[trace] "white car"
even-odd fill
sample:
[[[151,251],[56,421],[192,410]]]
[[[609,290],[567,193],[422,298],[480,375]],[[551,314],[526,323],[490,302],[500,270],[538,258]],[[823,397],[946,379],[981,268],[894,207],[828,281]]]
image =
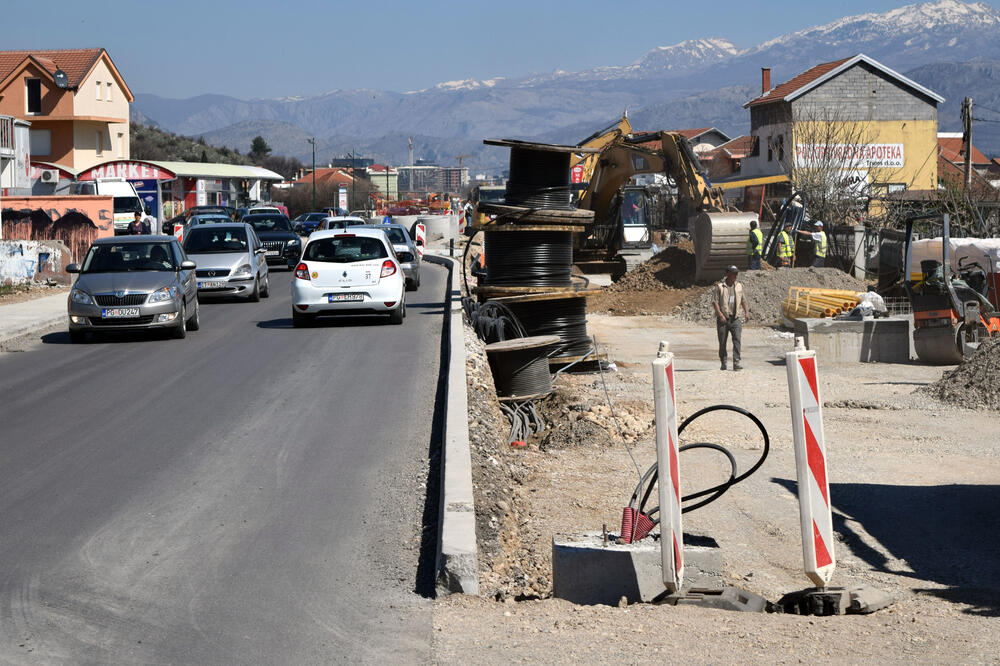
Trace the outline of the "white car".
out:
[[[395,253],[384,232],[378,229],[356,228],[316,231],[310,236],[295,271],[291,289],[293,326],[300,327],[310,325],[317,316],[330,315],[388,314],[391,324],[401,324],[405,315],[405,276]]]
[[[367,221],[360,217],[346,216],[328,216],[320,222],[316,229],[317,231],[326,230],[342,229],[353,226],[367,225]]]

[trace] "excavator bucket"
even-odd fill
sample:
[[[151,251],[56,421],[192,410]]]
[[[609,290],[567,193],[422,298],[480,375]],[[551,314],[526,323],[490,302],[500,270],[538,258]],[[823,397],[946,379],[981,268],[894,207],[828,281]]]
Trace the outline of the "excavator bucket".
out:
[[[961,363],[963,359],[963,354],[958,341],[956,329],[948,326],[915,329],[913,336],[915,349],[918,357],[922,362],[933,365],[953,365]]]

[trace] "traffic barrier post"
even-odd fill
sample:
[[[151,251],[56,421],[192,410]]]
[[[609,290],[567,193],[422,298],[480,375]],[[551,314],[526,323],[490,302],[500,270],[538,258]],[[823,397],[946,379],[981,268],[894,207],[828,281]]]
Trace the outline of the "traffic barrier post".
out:
[[[835,568],[835,560],[831,509],[827,471],[827,464],[816,358],[815,351],[805,349],[802,337],[797,337],[795,350],[786,353],[786,366],[789,388],[797,478],[797,482],[805,573],[817,587],[826,587]]]
[[[183,233],[184,225],[175,223],[174,225],[173,234],[175,238],[176,238],[178,242],[182,242],[183,238]]]
[[[652,363],[657,456],[662,569],[663,581],[669,592],[678,592],[682,586],[684,573],[683,550],[684,546],[681,513],[681,499],[679,461],[678,425],[674,376],[674,357],[667,342],[661,342],[657,357]]]
[[[416,232],[416,236],[415,243],[417,251],[422,258],[424,254],[426,241],[426,225],[419,223],[415,226]]]

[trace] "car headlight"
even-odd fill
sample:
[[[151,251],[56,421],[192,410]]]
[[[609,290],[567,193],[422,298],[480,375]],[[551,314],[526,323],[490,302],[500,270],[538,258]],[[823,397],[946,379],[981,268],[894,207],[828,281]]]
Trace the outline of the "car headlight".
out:
[[[252,273],[252,268],[250,264],[243,264],[234,270],[231,277],[250,277]]]
[[[89,305],[94,304],[93,298],[87,293],[81,290],[77,289],[73,289],[71,293],[71,298],[74,303]]]
[[[290,247],[300,246],[300,242],[298,239],[288,240],[287,245]]]
[[[173,300],[176,296],[178,292],[177,288],[173,286],[167,286],[153,292],[149,298],[149,303],[155,303]]]

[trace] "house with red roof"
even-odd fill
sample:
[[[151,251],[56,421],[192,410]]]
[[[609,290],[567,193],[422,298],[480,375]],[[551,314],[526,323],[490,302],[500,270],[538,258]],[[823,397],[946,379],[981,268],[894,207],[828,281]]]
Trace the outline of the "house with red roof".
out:
[[[940,95],[863,54],[817,65],[776,86],[771,86],[769,67],[762,69],[762,93],[744,105],[751,113],[751,151],[741,162],[741,175],[748,177],[792,173],[795,169],[832,168],[843,172],[845,182],[865,183],[874,194],[910,189],[931,190],[937,188],[937,108],[944,100]]]
[[[38,162],[48,162],[75,172],[112,159],[126,159],[130,158],[129,115],[133,95],[108,53],[104,48],[78,49],[0,51],[0,114],[31,122],[29,136],[31,159]]]

